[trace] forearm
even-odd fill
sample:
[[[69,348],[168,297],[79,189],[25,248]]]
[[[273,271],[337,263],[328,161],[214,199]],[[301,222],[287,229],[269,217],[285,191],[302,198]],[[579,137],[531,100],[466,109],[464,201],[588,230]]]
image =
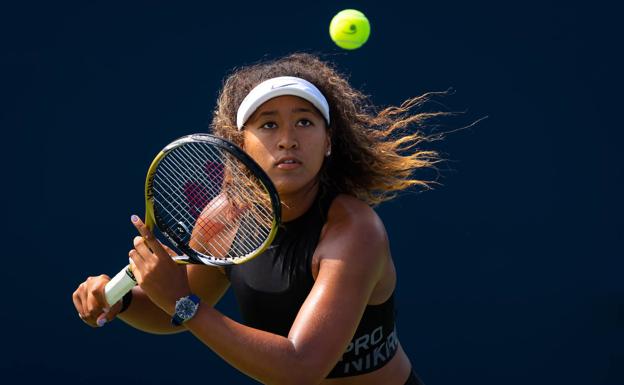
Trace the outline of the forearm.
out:
[[[278,384],[282,385],[295,384],[301,385],[318,383],[325,375],[319,365],[315,365],[314,359],[289,339],[282,336],[245,326],[225,316],[210,306],[200,306],[195,317],[185,324],[188,330],[227,362],[249,376],[265,384]]]
[[[169,334],[187,330],[183,327],[174,327],[171,323],[171,316],[151,301],[142,288],[137,286],[133,288],[133,298],[129,308],[117,317],[137,329],[150,333],[159,334]],[[187,267],[187,271],[189,282],[193,291],[201,297],[204,306],[211,307],[217,303],[223,295],[229,286],[229,282],[221,270],[207,266],[191,265]]]
[[[186,330],[184,327],[174,327],[171,323],[171,316],[155,305],[143,291],[139,287],[135,287],[133,290],[131,305],[122,313],[116,316],[127,324],[139,330],[155,334],[171,334]]]

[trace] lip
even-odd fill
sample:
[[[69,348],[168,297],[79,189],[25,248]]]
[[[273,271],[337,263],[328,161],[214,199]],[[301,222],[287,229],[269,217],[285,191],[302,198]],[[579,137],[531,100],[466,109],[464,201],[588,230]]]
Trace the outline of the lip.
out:
[[[278,159],[274,164],[276,168],[287,170],[298,168],[302,163],[298,158],[291,156],[286,156]],[[292,163],[284,163],[288,161],[292,161]]]

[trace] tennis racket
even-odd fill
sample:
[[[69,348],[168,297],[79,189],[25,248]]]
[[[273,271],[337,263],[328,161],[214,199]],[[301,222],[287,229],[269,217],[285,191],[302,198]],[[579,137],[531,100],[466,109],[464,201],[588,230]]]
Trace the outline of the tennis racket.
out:
[[[174,257],[177,263],[219,266],[243,263],[261,254],[271,243],[277,231],[281,217],[281,206],[277,191],[266,173],[239,147],[221,138],[206,134],[193,134],[178,139],[166,146],[154,159],[147,174],[145,186],[146,213],[145,222],[150,229],[155,225],[163,236],[185,255]],[[109,305],[113,305],[137,284],[130,267],[126,266],[105,286],[105,296]]]

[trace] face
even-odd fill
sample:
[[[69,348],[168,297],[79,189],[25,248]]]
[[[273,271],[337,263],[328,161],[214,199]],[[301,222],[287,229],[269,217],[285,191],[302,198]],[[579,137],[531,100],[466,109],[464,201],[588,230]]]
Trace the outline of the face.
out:
[[[280,195],[288,196],[314,186],[330,144],[324,119],[311,103],[301,98],[294,96],[279,96],[264,103],[258,108],[245,124],[243,148],[267,173],[275,185]]]

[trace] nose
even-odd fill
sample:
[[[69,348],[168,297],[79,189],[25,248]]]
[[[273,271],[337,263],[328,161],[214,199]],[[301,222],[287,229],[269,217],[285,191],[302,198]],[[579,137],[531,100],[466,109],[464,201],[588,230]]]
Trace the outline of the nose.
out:
[[[283,130],[279,139],[278,144],[279,149],[284,150],[288,150],[297,149],[299,144],[298,145],[298,140],[296,136],[296,131],[293,126],[293,128],[287,128]]]

